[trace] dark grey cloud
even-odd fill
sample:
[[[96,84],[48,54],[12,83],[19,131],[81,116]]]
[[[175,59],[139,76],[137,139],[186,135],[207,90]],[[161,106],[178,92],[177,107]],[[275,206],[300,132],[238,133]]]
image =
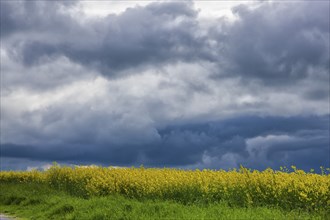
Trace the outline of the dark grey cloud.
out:
[[[321,88],[310,90],[305,92],[304,96],[306,99],[317,100],[324,100],[329,99],[329,93],[330,95],[329,88],[324,87],[326,88]]]
[[[320,77],[324,79],[329,79],[329,2],[325,1],[305,1],[292,3],[286,2],[265,3],[255,9],[245,5],[236,6],[233,10],[237,17],[236,21],[229,23],[220,21],[217,29],[212,31],[218,41],[219,53],[219,59],[226,59],[220,64],[226,66],[225,70],[221,72],[222,74],[237,75],[245,79],[257,79],[268,85],[273,85],[282,86],[295,81],[309,77],[313,80]]]
[[[119,69],[136,68],[137,66],[180,61],[195,61],[201,59],[208,59],[212,57],[205,48],[207,39],[200,34],[197,18],[197,13],[190,2],[151,3],[145,7],[130,8],[118,15],[112,14],[101,20],[88,20],[84,26],[67,14],[61,12],[60,7],[55,7],[52,20],[47,13],[47,6],[42,2],[36,2],[32,4],[28,2],[20,3],[11,2],[3,6],[12,10],[17,7],[22,8],[23,14],[16,18],[8,13],[2,14],[5,24],[4,29],[7,39],[9,33],[18,34],[14,31],[25,27],[32,35],[15,36],[19,39],[8,42],[7,48],[14,58],[21,60],[26,66],[38,65],[48,57],[66,56],[73,61],[99,71],[104,75],[111,76],[118,74]],[[23,17],[28,17],[32,21],[28,22]],[[35,37],[36,32],[40,33]]]
[[[1,145],[3,157],[27,158],[35,160],[55,161],[71,163],[100,163],[104,165],[136,165],[143,164],[147,166],[193,166],[198,164],[202,167],[223,168],[218,165],[226,155],[235,155],[238,159],[231,162],[238,166],[242,164],[252,168],[261,169],[269,167],[278,168],[282,166],[289,166],[294,165],[307,170],[329,165],[329,115],[324,116],[292,117],[253,117],[249,116],[214,122],[171,126],[158,130],[154,138],[138,137],[132,143],[131,139],[134,135],[124,131],[120,142],[114,142],[108,138],[108,142],[100,141],[95,141],[96,134],[92,131],[103,127],[88,127],[87,137],[79,134],[80,139],[74,138],[59,145],[38,146],[34,145],[27,146],[5,143]],[[203,164],[203,157],[212,157],[213,163]],[[74,128],[71,132],[81,133]]]
[[[162,132],[169,133],[172,129],[177,130],[189,131],[196,134],[203,134],[213,141],[204,142],[203,155],[212,157],[214,161],[205,167],[219,168],[221,162],[227,154],[234,154],[239,158],[235,161],[231,161],[237,166],[240,164],[257,169],[264,169],[268,167],[278,168],[284,165],[288,166],[295,165],[307,170],[311,168],[319,168],[319,166],[329,166],[330,160],[329,141],[329,116],[318,117],[314,116],[304,117],[262,117],[248,116],[229,119],[219,122],[214,122],[202,124],[174,126],[166,129]],[[262,139],[259,144],[249,144],[254,139]],[[201,164],[202,154],[197,162]],[[315,160],[317,154],[320,160]],[[309,159],[308,155],[312,155]]]
[[[78,24],[71,17],[71,16],[64,12],[64,9],[67,9],[76,5],[77,1],[42,1],[17,0],[13,1],[1,1],[1,37],[11,37],[11,35],[17,33],[23,33],[27,34],[35,32],[41,32],[45,31],[56,32],[58,27],[60,27],[62,31],[69,31],[71,27]]]
[[[1,157],[0,164],[1,170],[30,170],[35,169],[44,170],[49,168],[52,164],[47,162],[30,160],[28,159],[15,158],[7,157]]]
[[[264,169],[268,167],[276,167],[285,166],[289,167],[293,165],[305,170],[315,169],[319,171],[321,166],[325,167],[329,167],[330,162],[329,139],[329,135],[328,137],[329,129],[315,133],[313,130],[313,136],[305,135],[288,136],[290,135],[269,136],[259,137],[248,140],[251,158],[246,161],[242,161],[242,164],[249,167],[259,169]]]
[[[2,3],[5,12],[1,15],[4,47],[12,57],[21,61],[27,66],[39,65],[49,58],[53,59],[60,56],[64,56],[77,63],[96,70],[109,77],[126,75],[121,70],[136,68],[140,66],[156,68],[161,64],[180,62],[193,62],[208,61],[217,64],[220,68],[213,74],[220,76],[240,77],[244,80],[257,79],[268,85],[285,85],[292,81],[302,80],[307,78],[317,82],[329,79],[329,3],[325,1],[321,2],[273,3],[265,2],[255,9],[243,4],[233,9],[238,19],[231,23],[219,18],[207,31],[199,24],[198,13],[194,8],[192,2],[164,2],[152,3],[144,7],[130,8],[118,15],[110,14],[106,17],[101,19],[86,19],[83,23],[64,11],[63,2],[31,1],[24,1],[12,2],[6,1]],[[74,3],[69,7],[75,7]]]

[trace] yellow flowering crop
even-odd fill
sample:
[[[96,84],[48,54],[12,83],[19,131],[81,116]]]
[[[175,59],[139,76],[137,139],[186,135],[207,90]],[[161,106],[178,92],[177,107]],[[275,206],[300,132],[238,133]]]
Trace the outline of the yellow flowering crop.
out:
[[[111,194],[121,194],[133,198],[165,199],[178,201],[183,203],[202,202],[210,202],[227,201],[230,205],[247,206],[257,206],[270,205],[289,209],[300,208],[307,210],[329,210],[330,204],[330,178],[329,174],[322,174],[308,173],[294,168],[293,172],[276,171],[269,169],[262,171],[251,171],[245,168],[230,171],[218,170],[191,170],[144,168],[131,168],[77,167],[64,167],[54,166],[46,171],[30,171],[22,172],[4,171],[0,172],[0,182],[26,183],[33,182],[47,184],[54,188],[66,191],[74,195],[86,197],[95,196],[103,196]]]

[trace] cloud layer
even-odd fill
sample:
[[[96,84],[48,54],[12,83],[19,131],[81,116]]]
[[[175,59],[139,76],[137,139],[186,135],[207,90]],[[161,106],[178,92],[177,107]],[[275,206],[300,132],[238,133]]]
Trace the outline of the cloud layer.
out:
[[[259,169],[293,164],[305,169],[329,166],[329,9],[329,2],[272,3],[268,2],[246,3],[232,8],[235,19],[220,17],[202,21],[192,2],[155,2],[147,5],[129,8],[122,12],[104,17],[89,17],[80,10],[79,2],[51,1],[2,1],[1,7],[1,156],[7,163],[0,165],[8,170],[15,167],[11,161],[19,161],[17,168],[56,161],[64,163],[92,163],[123,166],[144,164],[148,166],[172,166],[190,168],[231,168],[240,164]]]

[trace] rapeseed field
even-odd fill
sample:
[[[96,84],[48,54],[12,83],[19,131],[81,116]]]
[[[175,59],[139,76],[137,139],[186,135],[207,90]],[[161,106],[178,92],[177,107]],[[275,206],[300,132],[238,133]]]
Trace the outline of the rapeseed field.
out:
[[[315,211],[328,211],[330,206],[330,176],[324,168],[321,174],[299,170],[294,167],[290,172],[286,168],[278,171],[267,169],[263,171],[251,170],[243,167],[227,171],[223,170],[188,170],[161,168],[143,168],[85,167],[66,167],[54,166],[46,171],[26,171],[22,172],[6,171],[0,172],[0,183],[36,183],[45,184],[55,189],[64,191],[76,196],[87,198],[98,196],[104,196],[120,194],[129,198],[142,199],[173,200],[184,204],[226,202],[231,206],[251,207],[256,206],[272,206],[291,210],[296,209]]]

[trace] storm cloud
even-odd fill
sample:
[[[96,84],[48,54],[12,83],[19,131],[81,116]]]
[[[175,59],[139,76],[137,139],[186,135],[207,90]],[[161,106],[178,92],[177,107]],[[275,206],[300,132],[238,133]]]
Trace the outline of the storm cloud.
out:
[[[1,148],[2,168],[13,169],[46,165],[55,161],[65,164],[93,164],[127,166],[144,164],[145,166],[193,168],[232,168],[242,165],[257,169],[295,165],[306,170],[330,165],[329,137],[329,61],[329,2],[320,1],[282,2],[247,2],[232,8],[232,18],[221,15],[207,19],[201,17],[193,1],[176,2],[168,1],[151,2],[143,6],[133,5],[120,12],[98,17],[87,15],[80,1],[1,1]]]
[[[13,15],[5,13],[3,22],[8,24],[4,26],[4,32],[8,42],[8,51],[27,66],[40,64],[48,57],[54,58],[64,56],[77,63],[82,64],[87,67],[96,69],[106,76],[117,76],[119,70],[136,67],[140,65],[156,65],[160,63],[183,61],[193,61],[212,58],[207,49],[207,38],[200,33],[197,18],[197,13],[189,2],[177,2],[155,3],[142,7],[130,8],[118,15],[111,14],[101,20],[88,20],[81,22],[75,20],[62,10],[59,2],[55,2],[53,19],[47,15],[45,20],[46,7],[50,7],[41,2],[30,3],[26,1],[22,6],[24,14],[19,16],[18,20],[13,20]],[[32,36],[27,37],[25,31],[21,34],[11,30],[28,28]],[[15,3],[3,3],[10,5],[5,7],[14,10]],[[27,22],[23,18],[28,16],[31,21]],[[29,28],[32,23],[36,28]]]
[[[226,24],[222,26],[218,32],[218,38],[222,45],[225,56],[228,60],[230,71],[228,70],[227,74],[237,74],[246,77],[251,77],[260,80],[269,84],[280,83],[282,84],[309,77],[327,77],[329,68],[329,2],[319,2],[305,1],[307,2],[289,3],[280,3],[264,4],[256,9],[252,9],[245,5],[238,6],[233,9],[238,18],[233,24]],[[221,38],[225,39],[223,44]]]
[[[122,142],[96,140],[96,136],[99,132],[92,134],[89,131],[85,140],[81,138],[67,140],[60,136],[56,137],[66,142],[57,145],[48,143],[48,147],[32,145],[28,146],[11,144],[2,144],[2,154],[6,157],[28,158],[36,160],[55,161],[60,161],[74,163],[100,163],[106,164],[110,161],[116,165],[135,165],[144,164],[148,166],[179,166],[183,167],[198,163],[202,167],[216,168],[226,156],[231,155],[237,159],[230,162],[236,166],[243,165],[258,169],[264,169],[268,167],[291,166],[293,162],[302,168],[309,169],[313,168],[316,162],[321,166],[327,166],[329,140],[328,135],[329,116],[319,117],[256,117],[246,116],[244,117],[228,119],[221,121],[196,124],[177,125],[154,131],[153,135],[143,135],[135,138],[129,135],[132,139],[119,138]],[[214,164],[208,164],[204,157],[212,158]],[[61,136],[67,136],[63,132]]]

